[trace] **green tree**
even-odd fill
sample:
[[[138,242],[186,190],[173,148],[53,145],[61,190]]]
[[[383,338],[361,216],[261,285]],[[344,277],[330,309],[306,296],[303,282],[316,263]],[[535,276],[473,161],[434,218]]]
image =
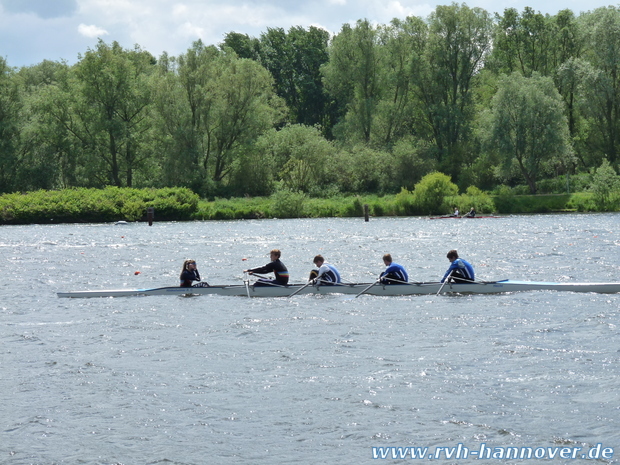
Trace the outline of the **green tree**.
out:
[[[236,53],[239,58],[246,58],[258,61],[260,57],[259,53],[260,49],[260,43],[258,39],[247,36],[249,35],[234,32],[230,32],[225,35],[224,40],[221,45],[222,49],[230,48]]]
[[[505,10],[503,16],[496,14],[496,25],[493,36],[493,53],[496,57],[492,60],[498,67],[498,72],[510,74],[517,71],[528,77],[534,72],[544,75],[550,75],[555,69],[556,64],[553,59],[554,47],[554,37],[557,32],[554,22],[550,16],[535,12],[531,7],[526,7],[520,15],[515,8],[509,8]]]
[[[583,100],[582,111],[587,118],[592,131],[589,141],[593,148],[602,156],[606,157],[613,166],[617,166],[620,143],[620,8],[610,6],[597,9],[584,15],[580,19],[583,25],[586,39],[587,49],[582,57],[591,64],[591,68],[582,77]]]
[[[22,98],[13,71],[7,64],[4,58],[0,57],[0,192],[10,192],[19,187],[15,184],[16,167],[18,157],[20,126],[20,114],[19,110],[22,103]]]
[[[333,123],[332,105],[324,90],[320,68],[328,59],[329,34],[326,30],[311,26],[308,30],[298,26],[290,28],[287,33],[283,28],[270,28],[257,39],[237,33],[227,33],[222,47],[229,47],[241,58],[249,58],[257,61],[269,71],[274,79],[276,94],[284,100],[290,113],[290,122],[312,126],[320,125],[324,134],[330,134]]]
[[[89,49],[76,65],[76,76],[80,84],[79,95],[75,96],[74,110],[82,126],[78,132],[81,140],[103,165],[107,175],[107,182],[120,187],[133,185],[134,170],[140,168],[152,154],[146,150],[144,142],[148,139],[151,120],[148,116],[151,97],[148,76],[153,69],[154,59],[150,54],[137,47],[133,50],[124,50],[116,41],[109,45],[100,40],[95,49]]]
[[[213,80],[209,84],[207,91],[212,97],[211,106],[203,116],[202,135],[208,140],[205,145],[206,151],[203,155],[203,165],[207,168],[211,167],[212,179],[217,182],[222,181],[229,173],[235,156],[239,150],[255,141],[260,134],[274,125],[281,116],[282,102],[273,94],[271,77],[267,71],[256,62],[246,59],[240,59],[230,56],[223,56]]]
[[[429,18],[429,38],[420,65],[415,69],[414,80],[417,99],[420,103],[429,140],[433,142],[437,148],[437,160],[441,169],[457,176],[461,164],[471,162],[468,147],[471,137],[471,127],[474,115],[473,110],[472,91],[474,80],[484,63],[485,58],[491,49],[492,22],[488,13],[481,9],[453,3],[449,6],[438,6],[435,11]]]
[[[86,176],[79,174],[86,164],[82,162],[83,156],[79,141],[72,134],[70,130],[72,94],[76,92],[72,78],[71,68],[65,63],[59,62],[44,61],[39,64],[20,69],[19,74],[23,91],[21,153],[18,165],[18,182],[21,190],[52,189],[73,186],[88,185],[89,181]]]
[[[365,144],[359,144],[352,147],[343,148],[333,157],[329,161],[329,170],[335,178],[336,184],[341,191],[355,193],[382,192],[393,189],[391,174],[391,154],[385,151],[373,148]]]
[[[235,173],[236,185],[246,190],[242,192],[254,195],[269,193],[273,190],[275,181],[280,181],[283,186],[291,191],[309,193],[312,189],[316,192],[329,183],[333,177],[329,172],[328,161],[335,151],[333,144],[325,139],[317,128],[303,125],[287,125],[280,129],[270,129],[260,136]]]
[[[500,87],[493,100],[485,122],[488,131],[484,136],[487,147],[496,151],[501,158],[505,175],[509,177],[515,167],[528,185],[531,193],[536,194],[536,180],[549,170],[552,162],[565,163],[572,158],[572,151],[563,102],[551,79],[534,74],[530,79],[516,73],[500,79]]]
[[[408,17],[404,20],[393,19],[389,25],[381,29],[380,37],[383,72],[381,98],[377,104],[373,129],[372,140],[376,146],[391,148],[403,138],[411,140],[421,136],[415,132],[415,128],[421,118],[419,108],[415,104],[415,94],[413,90],[414,70],[418,66],[428,38],[428,28],[422,19],[415,17]]]
[[[181,149],[182,157],[187,163],[188,171],[197,169],[202,178],[200,186],[196,185],[199,180],[192,176],[195,188],[204,194],[212,193],[223,186],[237,165],[238,158],[247,153],[258,136],[278,122],[282,114],[282,101],[274,94],[272,86],[273,81],[267,70],[253,60],[238,58],[234,52],[220,51],[214,47],[205,47],[199,40],[183,55],[171,61],[171,65],[162,67],[158,79],[157,105],[161,132],[160,137],[167,141],[167,147]],[[165,165],[175,167],[175,172],[182,173],[183,169],[178,162],[168,160]],[[168,157],[177,157],[176,152],[168,152]]]
[[[433,172],[423,177],[421,181],[415,185],[413,193],[413,204],[418,211],[423,214],[435,214],[445,212],[448,207],[445,203],[445,197],[450,197],[458,195],[458,187],[453,183],[448,175],[440,172]]]
[[[599,211],[615,211],[620,203],[620,178],[612,167],[607,159],[603,159],[601,166],[596,169],[593,176],[593,182],[591,188],[594,198],[595,205]]]
[[[378,29],[372,26],[368,20],[359,20],[353,28],[346,23],[332,41],[329,60],[322,68],[326,88],[330,95],[338,101],[341,106],[340,113],[341,138],[346,139],[350,142],[357,142],[368,143],[371,137],[377,105],[382,96],[382,75],[384,68],[381,59],[382,55],[380,49],[380,33]]]

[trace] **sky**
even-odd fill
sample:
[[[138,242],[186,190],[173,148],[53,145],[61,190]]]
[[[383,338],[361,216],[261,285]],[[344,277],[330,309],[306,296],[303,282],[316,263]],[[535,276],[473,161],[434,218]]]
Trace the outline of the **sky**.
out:
[[[73,65],[89,48],[94,49],[99,39],[107,43],[118,42],[124,49],[131,49],[136,45],[158,57],[164,52],[174,56],[185,53],[194,41],[200,39],[207,45],[219,45],[229,31],[258,37],[269,28],[322,27],[335,35],[345,23],[354,23],[360,19],[366,19],[375,24],[387,24],[391,19],[412,16],[426,18],[439,5],[448,5],[452,1],[420,0],[156,0],[0,0],[0,54],[10,67],[32,66],[45,60],[64,61]],[[570,9],[576,14],[612,4],[603,0],[549,0],[534,2],[530,0],[470,0],[463,2],[470,7],[480,7],[491,13],[501,13],[507,8],[515,8],[521,12],[527,5],[544,14],[556,15],[559,10]]]

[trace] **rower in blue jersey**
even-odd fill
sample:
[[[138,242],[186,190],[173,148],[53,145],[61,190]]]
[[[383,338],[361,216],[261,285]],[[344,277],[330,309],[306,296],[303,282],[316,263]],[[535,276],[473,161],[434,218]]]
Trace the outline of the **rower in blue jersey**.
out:
[[[316,278],[314,278],[314,282],[323,285],[332,285],[336,284],[341,283],[341,278],[339,273],[335,266],[331,264],[327,263],[322,255],[318,255],[314,257],[313,262],[317,267],[316,274]]]
[[[384,254],[383,259],[384,263],[387,268],[380,276],[380,282],[383,284],[404,284],[408,282],[408,275],[404,267],[392,261],[391,254]]]
[[[447,259],[452,263],[441,280],[442,284],[451,273],[450,281],[454,283],[473,283],[475,278],[474,270],[471,264],[463,259],[459,258],[457,250],[450,250],[447,255]]]

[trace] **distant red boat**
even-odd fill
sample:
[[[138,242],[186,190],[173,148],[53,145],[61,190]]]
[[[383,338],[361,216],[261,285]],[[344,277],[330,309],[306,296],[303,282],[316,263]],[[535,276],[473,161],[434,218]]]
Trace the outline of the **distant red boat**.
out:
[[[431,219],[474,219],[493,218],[503,218],[499,216],[461,216],[445,215],[447,216],[433,217],[428,218]]]

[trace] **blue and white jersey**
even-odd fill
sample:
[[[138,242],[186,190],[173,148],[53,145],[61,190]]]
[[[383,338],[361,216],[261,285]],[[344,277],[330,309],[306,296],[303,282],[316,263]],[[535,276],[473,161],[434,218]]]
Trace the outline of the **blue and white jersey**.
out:
[[[452,271],[461,273],[459,274],[468,280],[474,281],[475,278],[473,266],[468,262],[460,258],[456,258],[451,264],[441,281],[443,283],[448,276]]]
[[[381,279],[386,278],[387,285],[391,283],[396,284],[408,282],[408,275],[404,267],[396,263],[391,263],[386,269],[380,276]]]
[[[341,279],[340,275],[336,267],[328,263],[324,262],[322,266],[319,269],[317,279],[318,280],[328,284],[340,283]]]

